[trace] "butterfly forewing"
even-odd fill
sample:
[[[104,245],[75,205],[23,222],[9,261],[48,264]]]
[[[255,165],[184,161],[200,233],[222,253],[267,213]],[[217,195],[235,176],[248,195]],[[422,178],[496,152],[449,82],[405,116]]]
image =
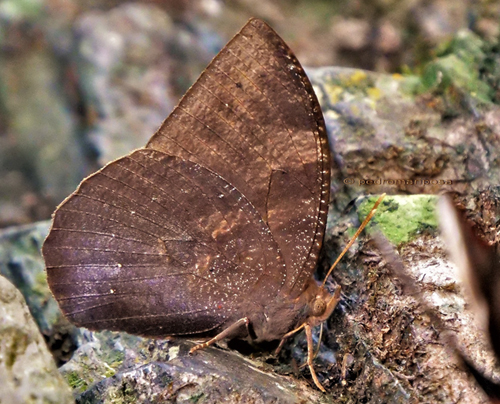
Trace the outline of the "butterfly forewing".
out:
[[[311,85],[302,68],[288,47],[270,27],[258,20],[251,20],[231,41],[210,64],[148,144],[148,147],[164,151],[198,163],[219,174],[242,193],[255,207],[269,227],[283,254],[287,267],[287,287],[297,294],[301,293],[304,282],[314,271],[323,234],[329,193],[330,166],[328,145],[321,111]]]

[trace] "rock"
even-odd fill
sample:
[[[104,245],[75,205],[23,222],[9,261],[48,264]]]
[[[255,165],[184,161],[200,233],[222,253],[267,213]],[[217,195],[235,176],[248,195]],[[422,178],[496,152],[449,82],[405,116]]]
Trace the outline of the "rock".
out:
[[[358,51],[368,45],[370,30],[370,26],[368,21],[361,19],[347,19],[337,18],[332,23],[331,31],[337,42],[337,46],[342,49],[353,51]]]
[[[16,286],[23,295],[38,327],[55,357],[58,365],[68,360],[76,346],[79,335],[78,329],[67,322],[60,310],[47,285],[44,263],[40,253],[42,243],[48,232],[50,223],[46,221],[35,224],[18,227],[14,227],[0,231],[0,273]]]
[[[49,330],[56,321],[53,319],[59,315],[57,303],[53,299],[47,284],[43,261],[40,257],[40,250],[50,226],[50,222],[46,221],[31,225],[27,225],[23,227],[14,227],[2,230],[0,234],[0,274],[8,279],[20,290],[27,302],[40,329],[45,332]]]
[[[49,217],[53,205],[61,200],[74,188],[85,173],[85,160],[76,134],[78,123],[74,115],[67,106],[69,101],[61,80],[65,68],[63,59],[55,58],[51,49],[42,41],[45,12],[41,2],[25,2],[5,1],[0,6],[0,19],[2,27],[0,78],[3,90],[0,96],[0,114],[8,131],[9,136],[0,136],[0,171],[0,200],[14,216],[0,214],[0,225],[16,224]],[[8,188],[14,181],[21,185]]]
[[[79,82],[82,87],[82,101],[94,119],[88,135],[91,143],[98,153],[100,164],[104,164],[136,148],[143,146],[174,106],[170,84],[171,61],[166,51],[169,38],[173,35],[173,24],[167,14],[161,10],[147,5],[130,3],[107,11],[93,11],[81,15],[76,22],[74,28],[78,40],[74,45],[76,49],[75,60]]]
[[[183,402],[217,403],[221,402],[240,403],[325,403],[329,401],[303,381],[273,373],[271,366],[267,366],[259,360],[255,361],[243,356],[235,351],[227,351],[212,347],[189,355],[188,350],[195,345],[187,341],[172,341],[150,340],[121,333],[104,332],[86,333],[86,342],[75,353],[73,359],[62,367],[61,371],[74,389],[77,402],[86,403],[107,402],[111,399],[136,402],[168,402],[176,400]]]
[[[329,402],[305,381],[288,376],[281,376],[273,372],[273,366],[267,364],[261,359],[251,360],[234,351],[223,351],[217,348],[211,348],[192,355],[187,353],[194,344],[186,341],[156,341],[120,333],[105,332],[93,333],[83,330],[82,335],[63,321],[46,283],[43,260],[40,254],[41,243],[48,231],[48,222],[43,222],[33,225],[7,229],[0,234],[0,272],[13,280],[25,296],[59,363],[67,362],[69,354],[74,356],[61,369],[78,402],[95,403],[120,397],[135,402],[148,402],[176,397],[203,400],[197,402],[217,403],[229,396],[233,402],[280,402],[285,403],[306,402]],[[39,362],[34,361],[35,369],[45,369]],[[79,344],[78,350],[73,354],[75,344]],[[41,335],[36,331],[39,339],[43,342]],[[47,389],[52,389],[52,385],[48,384]],[[289,367],[284,373],[291,372]]]
[[[295,372],[295,376],[279,376],[293,373],[293,362],[303,364],[307,350],[304,335],[300,333],[287,344],[278,360],[262,354],[250,358],[227,348],[213,347],[188,355],[192,342],[181,340],[149,340],[123,333],[82,331],[83,336],[76,340],[80,345],[71,359],[60,370],[73,390],[78,403],[96,403],[118,400],[137,402],[164,402],[170,400],[196,400],[200,403],[216,403],[229,396],[232,402],[326,403],[341,399],[350,404],[358,401],[394,403],[421,402],[447,402],[459,392],[466,403],[486,403],[480,393],[444,346],[429,320],[413,297],[405,295],[399,283],[393,279],[381,258],[366,239],[361,239],[334,273],[334,278],[343,288],[343,299],[329,322],[328,330],[320,346],[320,352],[314,363],[320,379],[329,393],[323,396]],[[470,343],[470,334],[477,340],[480,335],[467,311],[451,268],[444,255],[442,246],[436,236],[435,221],[428,217],[434,196],[389,197],[380,209],[382,214],[374,219],[387,235],[395,234],[402,246],[401,254],[408,268],[413,271],[416,282],[423,282],[435,310],[465,335],[464,344]],[[33,240],[38,229],[47,229],[45,222],[31,228],[10,229],[0,245],[11,252],[11,263],[18,254],[17,272],[24,273],[22,268],[28,261],[42,267],[42,261],[37,248],[31,248],[31,258],[19,248],[20,240]],[[329,226],[335,238],[327,242],[326,254],[332,255],[339,245],[345,244],[347,229],[355,223],[357,215],[364,218],[369,202],[365,197],[357,209]],[[406,213],[415,216],[415,224],[429,222],[419,228],[414,226],[400,227]],[[480,344],[478,354],[485,358],[486,347]],[[413,207],[405,212],[399,207]],[[24,287],[29,295],[34,289]],[[397,230],[389,230],[392,224]]]
[[[106,11],[92,11],[81,15],[73,25],[76,38],[74,59],[83,103],[92,122],[87,135],[90,143],[99,156],[98,161],[102,165],[144,145],[172,110],[178,99],[190,86],[221,46],[214,33],[206,29],[190,27],[180,24],[175,24],[165,11],[152,5],[137,3],[128,3]]]
[[[414,22],[418,27],[422,34],[428,42],[435,44],[441,43],[450,38],[460,29],[464,27],[470,11],[466,2],[452,4],[444,0],[438,0],[431,2],[422,2],[419,6],[410,8],[413,14]]]
[[[85,164],[76,135],[77,123],[74,116],[67,107],[68,99],[60,79],[64,69],[64,62],[55,58],[50,48],[41,44],[40,40],[43,30],[44,10],[40,2],[8,2],[1,3],[0,12],[3,37],[0,45],[4,55],[0,70],[3,89],[1,97],[3,115],[7,120],[6,124],[14,138],[5,142],[0,150],[0,157],[10,168],[22,173],[31,190],[39,190],[43,197],[53,201],[60,201],[78,182],[85,173]]]
[[[326,390],[335,399],[345,398],[349,404],[365,400],[371,403],[433,403],[440,402],[489,403],[485,395],[461,366],[450,344],[448,334],[442,332],[442,325],[457,337],[461,347],[490,374],[494,369],[495,359],[484,332],[479,329],[469,308],[455,266],[448,261],[444,246],[438,235],[434,204],[437,198],[429,195],[411,195],[407,196],[386,196],[373,220],[371,227],[380,231],[397,246],[400,258],[411,281],[423,291],[420,299],[408,292],[408,285],[387,265],[369,237],[358,242],[334,271],[333,278],[343,289],[343,299],[329,321],[330,326],[324,339],[325,350],[334,350],[338,364],[327,371],[317,359],[319,377],[331,381]],[[326,253],[343,246],[373,203],[375,198],[362,197],[356,203],[359,209],[344,216],[330,228],[330,238]],[[440,318],[440,325],[434,322],[435,317]],[[332,253],[331,262],[337,255]]]
[[[0,402],[8,404],[41,403],[51,403],[55,404],[74,403],[70,389],[58,371],[52,356],[48,350],[44,341],[30,313],[22,295],[6,278],[0,275],[0,378],[2,385],[0,389]]]
[[[483,189],[500,178],[500,166],[492,150],[500,146],[500,108],[492,104],[472,101],[477,107],[448,119],[447,112],[442,107],[443,98],[437,95],[433,102],[427,96],[418,96],[422,83],[418,77],[378,74],[355,69],[333,67],[307,70],[322,105],[335,160],[339,170],[332,184],[334,191],[334,202],[340,196],[343,207],[347,202],[338,191],[345,188],[349,199],[372,193],[437,193],[444,190],[462,191]]]

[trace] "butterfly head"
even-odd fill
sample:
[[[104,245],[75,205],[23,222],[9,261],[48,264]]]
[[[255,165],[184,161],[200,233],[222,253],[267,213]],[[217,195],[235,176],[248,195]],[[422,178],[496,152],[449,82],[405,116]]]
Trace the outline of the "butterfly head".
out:
[[[312,279],[310,284],[302,296],[302,300],[305,305],[307,313],[306,318],[304,322],[313,327],[320,324],[328,319],[332,314],[340,298],[340,293],[341,289],[338,285],[332,295],[325,286],[319,285]]]
[[[318,294],[312,303],[312,315],[316,317],[319,317],[323,315],[325,311],[327,306],[327,302],[325,298]]]

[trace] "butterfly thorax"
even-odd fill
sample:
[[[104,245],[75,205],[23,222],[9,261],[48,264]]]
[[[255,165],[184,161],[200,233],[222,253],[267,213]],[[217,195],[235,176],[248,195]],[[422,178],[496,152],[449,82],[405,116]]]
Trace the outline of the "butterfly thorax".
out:
[[[302,293],[296,298],[291,298],[289,294],[283,293],[278,295],[275,300],[265,306],[248,308],[249,312],[247,315],[250,321],[249,328],[251,342],[257,343],[282,339],[285,334],[301,326],[302,324],[307,323],[313,326],[319,324],[328,318],[332,311],[326,314],[328,303],[332,297],[328,291],[323,287],[319,285],[311,278],[307,283]]]

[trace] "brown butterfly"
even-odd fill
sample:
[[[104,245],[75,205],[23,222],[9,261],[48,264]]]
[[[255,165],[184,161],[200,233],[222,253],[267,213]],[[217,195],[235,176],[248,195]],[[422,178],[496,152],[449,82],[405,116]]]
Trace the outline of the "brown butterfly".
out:
[[[313,369],[312,327],[330,317],[340,297],[340,286],[331,294],[313,279],[325,228],[330,186],[330,154],[323,116],[312,86],[298,61],[283,40],[264,22],[252,18],[217,55],[144,148],[112,162],[83,181],[75,192],[60,205],[54,215],[52,227],[43,247],[49,284],[64,314],[73,323],[93,330],[110,329],[150,337],[178,336],[211,339],[193,348],[192,352],[223,338],[240,338],[255,343],[284,339],[300,329],[305,328],[308,344],[308,365],[317,387],[325,392]]]

